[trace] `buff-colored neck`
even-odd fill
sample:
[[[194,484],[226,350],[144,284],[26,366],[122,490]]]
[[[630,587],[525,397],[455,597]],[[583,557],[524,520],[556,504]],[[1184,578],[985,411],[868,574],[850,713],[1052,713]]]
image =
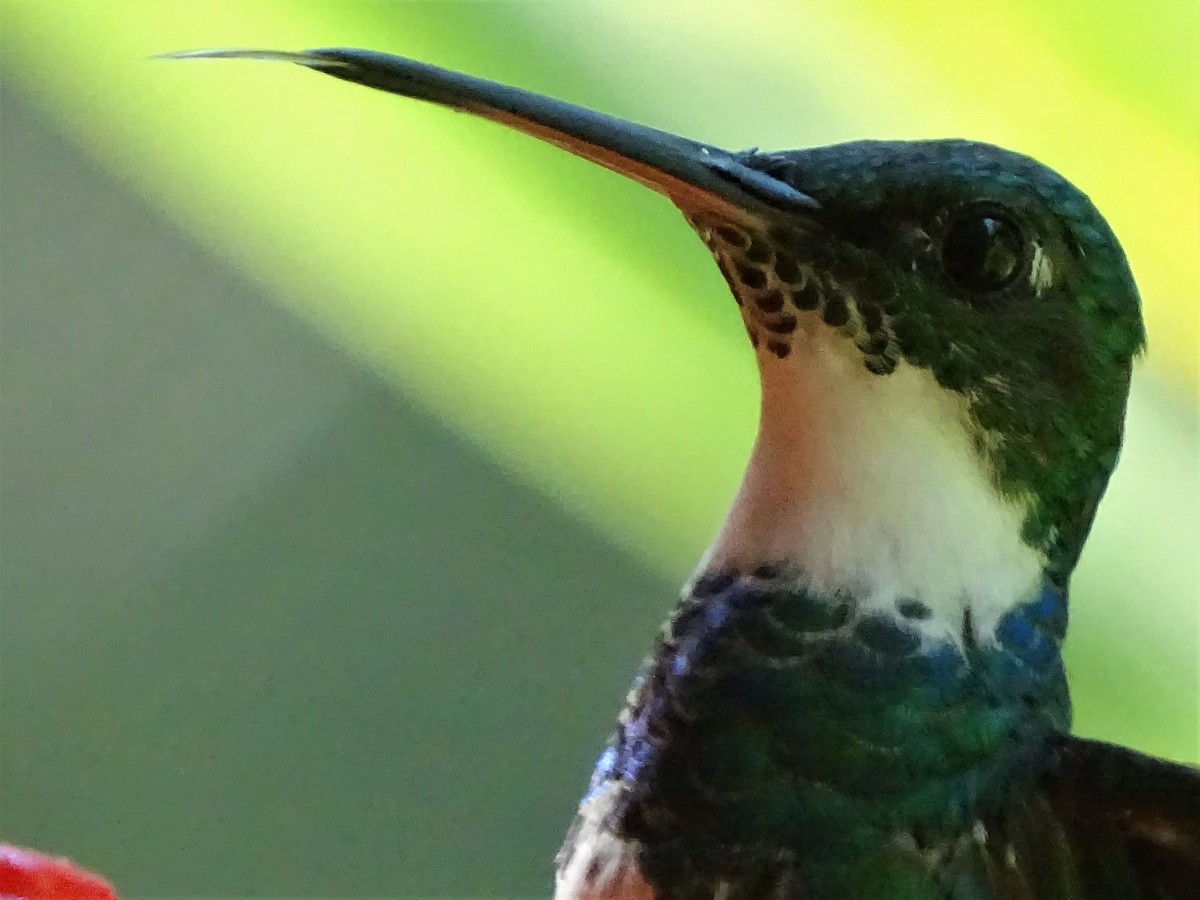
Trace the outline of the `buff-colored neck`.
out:
[[[761,353],[762,409],[759,435],[742,484],[723,526],[700,568],[749,570],[764,564],[780,564],[803,572],[809,589],[821,593],[848,592],[862,605],[893,613],[898,600],[917,598],[934,612],[930,628],[957,631],[968,606],[982,632],[1011,606],[1028,598],[1040,583],[1043,560],[1020,539],[1023,510],[996,490],[968,432],[964,398],[939,387],[930,373],[903,363],[890,375],[877,376],[865,371],[853,348],[833,333],[819,331],[803,336],[802,343],[786,360]]]

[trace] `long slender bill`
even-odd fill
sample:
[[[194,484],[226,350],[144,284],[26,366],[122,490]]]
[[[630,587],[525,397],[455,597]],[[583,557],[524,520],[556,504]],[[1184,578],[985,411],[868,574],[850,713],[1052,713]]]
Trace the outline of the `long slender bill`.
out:
[[[538,94],[392,55],[356,49],[332,48],[294,52],[242,49],[212,49],[163,54],[168,59],[233,58],[290,62],[354,83],[472,113],[529,134],[633,179],[668,197],[679,207],[689,212],[707,212],[737,221],[748,213],[813,211],[819,207],[814,199],[790,186],[742,163],[734,153]]]

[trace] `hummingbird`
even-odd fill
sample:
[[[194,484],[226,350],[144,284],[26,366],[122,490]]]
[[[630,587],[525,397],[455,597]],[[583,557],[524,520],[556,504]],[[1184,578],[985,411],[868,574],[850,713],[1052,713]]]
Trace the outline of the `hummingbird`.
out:
[[[302,51],[204,50],[170,56],[275,60],[497,121],[633,179],[670,200],[709,249],[738,306],[761,377],[760,423],[748,466],[731,508],[638,673],[557,857],[555,897],[559,900],[1177,900],[1200,897],[1200,770],[1071,734],[1071,708],[1063,656],[1070,579],[1119,453],[1132,365],[1146,342],[1138,292],[1121,245],[1092,202],[1065,178],[1026,155],[971,140],[864,141],[782,152],[728,151],[531,92],[366,49]]]

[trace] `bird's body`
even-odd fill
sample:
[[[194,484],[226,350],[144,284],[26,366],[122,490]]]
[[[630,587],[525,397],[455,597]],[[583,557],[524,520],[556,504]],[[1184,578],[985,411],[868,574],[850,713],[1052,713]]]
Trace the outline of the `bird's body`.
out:
[[[627,900],[1105,900],[1200,897],[1200,776],[1194,770],[1069,737],[1070,707],[1062,654],[1070,576],[1119,451],[1131,363],[1144,342],[1137,290],[1117,240],[1087,198],[1064,179],[1028,157],[970,141],[868,142],[784,153],[731,153],[524,92],[392,57],[348,49],[296,54],[214,52],[288,59],[344,79],[474,112],[539,136],[648,185],[671,199],[712,251],[737,301],[758,361],[762,388],[759,438],[733,508],[637,678],[558,859],[557,898]]]

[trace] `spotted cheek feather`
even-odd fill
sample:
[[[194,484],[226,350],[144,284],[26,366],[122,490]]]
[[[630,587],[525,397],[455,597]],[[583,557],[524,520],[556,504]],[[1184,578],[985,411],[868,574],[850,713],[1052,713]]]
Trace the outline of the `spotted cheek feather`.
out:
[[[798,340],[818,329],[832,329],[846,337],[858,352],[858,363],[871,374],[890,374],[899,362],[899,350],[888,315],[878,303],[866,299],[803,256],[806,237],[794,228],[715,221],[711,219],[689,218],[690,223],[707,245],[741,310],[751,343],[760,352],[784,360],[796,349]]]

